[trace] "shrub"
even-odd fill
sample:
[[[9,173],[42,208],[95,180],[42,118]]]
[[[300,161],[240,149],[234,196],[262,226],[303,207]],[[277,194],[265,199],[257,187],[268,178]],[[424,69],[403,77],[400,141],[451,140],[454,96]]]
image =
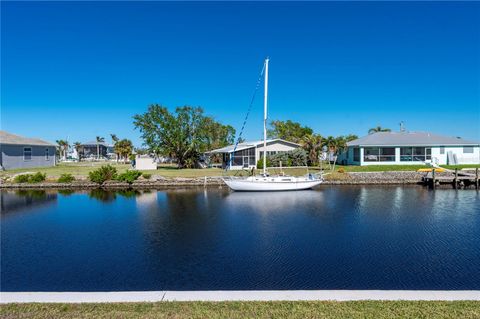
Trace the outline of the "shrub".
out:
[[[129,183],[130,184],[132,183],[139,178],[142,174],[140,171],[136,170],[127,170],[127,171],[121,174],[117,177],[117,180]]]
[[[75,180],[75,177],[72,175],[68,173],[65,173],[60,176],[57,181],[60,183],[70,183]]]
[[[294,166],[305,166],[307,162],[307,154],[305,150],[299,148],[292,151],[278,153],[273,155],[267,155],[267,167],[279,167],[281,162],[283,167]],[[257,163],[257,169],[263,169],[263,159],[260,159]]]
[[[46,177],[46,173],[45,173],[38,172],[32,175],[31,175],[28,182],[31,183],[39,183],[45,181]]]
[[[343,168],[339,168],[338,171],[338,173],[345,173],[345,169]]]
[[[99,169],[89,172],[89,180],[95,183],[102,184],[106,181],[116,179],[117,175],[117,169],[114,167],[110,165],[104,165],[99,168]]]
[[[151,178],[152,175],[148,173],[143,173],[142,175],[144,179],[148,179],[147,180]]]
[[[263,158],[260,158],[257,162],[257,169],[263,169]],[[266,164],[267,168],[272,166],[272,164],[269,156],[267,156]]]
[[[32,175],[29,174],[21,174],[23,175],[18,175],[14,178],[14,182],[17,183],[27,183],[29,181],[29,177]]]

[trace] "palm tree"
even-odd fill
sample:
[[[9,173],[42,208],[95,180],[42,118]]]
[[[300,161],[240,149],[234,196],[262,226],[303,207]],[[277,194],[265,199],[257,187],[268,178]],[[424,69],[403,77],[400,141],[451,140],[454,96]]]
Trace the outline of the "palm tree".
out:
[[[99,146],[101,142],[102,144],[105,140],[105,138],[104,137],[96,136],[97,152],[97,159],[100,159],[100,156],[99,151],[100,153]]]
[[[329,151],[331,151],[335,153],[337,149],[337,142],[338,142],[336,138],[332,136],[328,136],[327,138],[323,140],[323,145],[328,147]]]
[[[379,132],[389,132],[392,130],[388,128],[383,128],[380,126],[379,126],[369,129],[368,134],[371,134]]]
[[[133,150],[133,144],[130,140],[126,139],[122,139],[115,144],[115,152],[119,154],[123,159],[124,163],[126,163],[126,161]]]
[[[322,146],[322,138],[320,135],[316,134],[308,134],[303,137],[301,141],[302,146],[308,154],[308,158],[310,163],[310,165],[317,165]]]
[[[76,152],[77,152],[78,159],[79,163],[81,159],[80,153],[80,149],[82,144],[79,142],[74,142],[73,145]]]
[[[59,150],[60,155],[65,162],[66,159],[66,155],[68,148],[69,145],[67,141],[65,140],[56,140],[57,145],[58,143]]]
[[[111,133],[113,134],[110,134],[112,142],[113,147],[114,145],[114,151],[115,149],[115,147],[119,140],[119,139],[116,135],[116,134]],[[116,158],[116,161],[118,164],[119,156],[118,152],[115,151]]]
[[[346,142],[348,142],[358,139],[358,136],[354,134],[350,134],[346,136],[345,137]]]

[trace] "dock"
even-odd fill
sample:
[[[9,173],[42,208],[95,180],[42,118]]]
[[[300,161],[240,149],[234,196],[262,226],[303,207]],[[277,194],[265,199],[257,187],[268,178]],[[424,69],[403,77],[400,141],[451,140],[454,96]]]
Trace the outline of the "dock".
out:
[[[467,189],[472,188],[479,189],[479,170],[477,167],[474,172],[455,169],[456,170],[450,170],[444,171],[440,173],[433,168],[431,172],[427,172],[423,179],[423,184],[433,189],[439,187],[450,186],[455,189]]]

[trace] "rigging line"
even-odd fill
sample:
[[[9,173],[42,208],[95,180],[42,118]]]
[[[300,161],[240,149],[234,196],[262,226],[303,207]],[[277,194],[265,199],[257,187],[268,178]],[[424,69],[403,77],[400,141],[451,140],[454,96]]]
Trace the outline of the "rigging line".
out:
[[[244,120],[237,140],[234,146],[233,150],[232,155],[229,160],[227,167],[226,165],[226,170],[228,170],[234,158],[234,155],[239,143],[247,121],[250,113],[257,93],[261,83],[261,79],[262,79],[265,68],[265,63],[263,63],[263,66],[259,76],[257,80],[256,86],[251,100]]]

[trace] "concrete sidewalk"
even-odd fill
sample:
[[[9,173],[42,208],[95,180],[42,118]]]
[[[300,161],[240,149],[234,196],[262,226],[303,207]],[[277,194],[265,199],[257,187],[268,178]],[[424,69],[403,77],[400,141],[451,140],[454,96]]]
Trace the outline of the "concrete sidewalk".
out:
[[[335,301],[374,300],[442,300],[446,301],[463,300],[473,300],[480,301],[480,291],[476,290],[452,291],[401,290],[284,290],[274,291],[173,291],[97,292],[0,292],[0,303],[27,303],[31,302],[46,303],[88,303],[123,302],[148,302],[171,301],[302,301],[311,301],[315,300],[324,301],[330,300]]]

